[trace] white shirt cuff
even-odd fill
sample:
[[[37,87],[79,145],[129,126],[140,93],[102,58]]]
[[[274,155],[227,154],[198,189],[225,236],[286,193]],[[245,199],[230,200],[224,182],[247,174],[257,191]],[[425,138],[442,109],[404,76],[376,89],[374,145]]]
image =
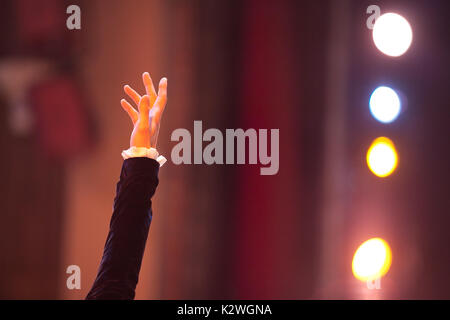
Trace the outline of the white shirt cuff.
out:
[[[122,154],[123,159],[125,160],[129,158],[141,157],[145,157],[150,158],[155,160],[159,163],[160,167],[164,165],[164,164],[167,160],[164,156],[160,155],[159,155],[158,151],[154,148],[136,147],[131,147],[128,149],[123,151]]]

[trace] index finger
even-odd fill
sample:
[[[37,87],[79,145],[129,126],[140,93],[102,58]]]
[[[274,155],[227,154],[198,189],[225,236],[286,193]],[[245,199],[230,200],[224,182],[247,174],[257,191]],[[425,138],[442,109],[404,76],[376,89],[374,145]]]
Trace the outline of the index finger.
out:
[[[159,123],[161,118],[162,114],[164,111],[167,101],[167,78],[163,77],[165,78],[162,78],[159,84],[159,88],[158,95],[155,105],[158,107],[155,114],[155,119],[156,123]]]

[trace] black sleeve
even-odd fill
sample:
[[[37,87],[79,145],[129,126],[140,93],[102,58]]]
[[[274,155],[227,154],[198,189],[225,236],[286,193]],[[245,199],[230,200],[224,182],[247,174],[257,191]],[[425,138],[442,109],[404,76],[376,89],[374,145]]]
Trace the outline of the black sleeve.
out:
[[[136,287],[146,242],[152,217],[151,204],[151,198],[155,192],[158,182],[159,163],[155,160],[147,158],[131,158],[124,161],[121,172],[120,179],[117,186],[112,217],[103,255],[96,279],[86,299],[134,299]]]

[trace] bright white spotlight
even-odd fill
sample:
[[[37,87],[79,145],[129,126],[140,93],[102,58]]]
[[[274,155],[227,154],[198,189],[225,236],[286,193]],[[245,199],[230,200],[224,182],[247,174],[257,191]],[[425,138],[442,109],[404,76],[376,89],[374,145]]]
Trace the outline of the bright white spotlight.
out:
[[[388,87],[384,86],[380,86],[374,90],[370,97],[369,104],[370,111],[373,117],[379,121],[385,123],[389,123],[395,120],[398,116],[401,110],[401,104],[400,99],[397,94],[394,90]]]
[[[411,27],[407,20],[400,15],[393,13],[387,13],[380,16],[375,22],[373,30],[373,39],[376,46],[380,51],[387,55],[395,57],[401,56],[403,54],[407,51],[411,44],[413,35]]]

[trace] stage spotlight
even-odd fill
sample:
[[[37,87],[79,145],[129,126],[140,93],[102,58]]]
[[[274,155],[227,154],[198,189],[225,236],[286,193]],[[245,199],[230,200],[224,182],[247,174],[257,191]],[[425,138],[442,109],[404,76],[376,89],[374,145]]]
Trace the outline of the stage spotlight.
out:
[[[373,30],[373,39],[376,46],[380,51],[387,55],[395,57],[401,56],[403,54],[407,51],[411,44],[413,36],[411,26],[405,18],[395,13],[387,13],[380,16],[375,22]]]
[[[386,177],[390,175],[396,168],[398,163],[398,157],[393,142],[389,139],[385,137],[379,137],[373,141],[367,153],[367,162],[368,166],[372,173],[379,177]]]
[[[371,95],[369,102],[370,111],[373,117],[379,121],[385,123],[389,123],[395,120],[398,116],[401,110],[401,104],[400,99],[396,92],[392,88],[381,86],[376,88]]]
[[[380,278],[388,272],[392,261],[392,255],[391,250],[387,242],[380,238],[373,238],[362,243],[356,251],[353,257],[352,266],[353,275],[358,279],[362,281],[373,280]]]

